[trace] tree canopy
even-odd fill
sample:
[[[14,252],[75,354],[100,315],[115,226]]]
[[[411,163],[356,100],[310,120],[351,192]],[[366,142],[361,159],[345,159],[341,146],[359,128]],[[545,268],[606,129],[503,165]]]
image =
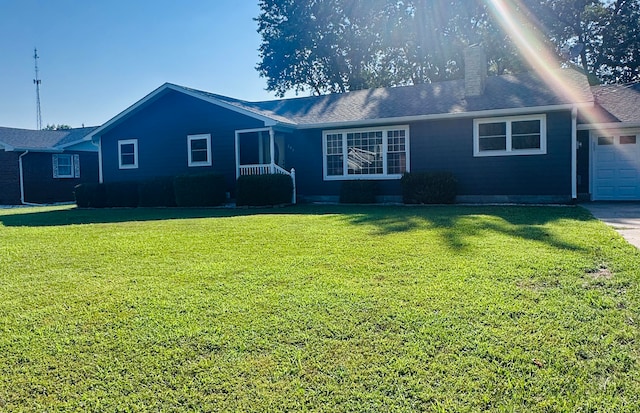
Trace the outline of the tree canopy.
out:
[[[262,40],[257,70],[267,81],[267,89],[281,96],[290,91],[319,94],[375,87],[425,83],[461,77],[463,49],[471,44],[482,43],[490,63],[489,70],[494,74],[523,71],[527,65],[508,33],[503,30],[492,8],[496,0],[260,0],[261,13],[256,19]],[[640,79],[640,6],[638,0],[521,0],[518,13],[526,16],[527,29],[540,35],[559,60],[571,60],[602,82],[628,82]]]

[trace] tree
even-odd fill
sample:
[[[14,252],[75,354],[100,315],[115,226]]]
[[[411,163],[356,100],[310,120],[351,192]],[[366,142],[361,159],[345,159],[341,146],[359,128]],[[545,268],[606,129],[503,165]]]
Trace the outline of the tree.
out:
[[[471,44],[483,43],[487,54],[490,72],[494,74],[523,71],[527,65],[507,33],[503,31],[496,15],[490,11],[492,1],[478,0],[260,0],[261,13],[256,19],[261,36],[260,61],[256,68],[267,81],[267,89],[282,97],[289,90],[319,94],[383,86],[414,84],[460,78],[464,63],[462,57],[464,48]],[[519,20],[531,31],[544,35],[546,47],[557,52],[559,60],[568,46],[583,45],[580,55],[567,57],[582,65],[584,71],[606,82],[639,80],[640,55],[640,6],[638,0],[522,0],[514,3],[528,18]]]
[[[636,0],[615,0],[608,5],[602,32],[602,49],[592,57],[593,72],[600,78],[607,83],[640,81],[640,3]]]
[[[52,125],[47,124],[45,128],[42,129],[45,130],[67,130],[72,129],[70,125],[62,124],[50,124]]]
[[[640,2],[633,0],[529,0],[527,3],[540,22],[544,22],[546,33],[558,52],[565,51],[571,46],[580,45],[578,56],[566,56],[582,67],[585,72],[593,76],[594,80],[606,83],[640,81]]]
[[[477,0],[312,0],[308,1],[286,0],[260,0],[261,13],[257,18],[258,30],[262,37],[258,72],[267,79],[267,89],[282,97],[289,89],[298,92],[307,90],[318,94],[384,86],[425,83],[461,77],[463,50],[467,45],[480,42],[490,46],[487,51],[493,73],[521,70],[523,61],[518,58],[515,48],[491,20],[485,3]]]

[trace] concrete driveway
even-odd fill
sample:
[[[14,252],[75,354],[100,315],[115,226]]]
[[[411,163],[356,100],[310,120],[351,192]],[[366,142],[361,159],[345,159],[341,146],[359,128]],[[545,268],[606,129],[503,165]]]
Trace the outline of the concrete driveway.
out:
[[[593,216],[614,228],[618,232],[631,244],[640,249],[640,202],[593,202],[580,204],[592,213]]]

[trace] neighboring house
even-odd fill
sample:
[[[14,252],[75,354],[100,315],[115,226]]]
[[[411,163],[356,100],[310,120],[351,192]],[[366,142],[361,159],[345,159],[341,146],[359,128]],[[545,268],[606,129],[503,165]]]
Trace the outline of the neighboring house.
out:
[[[306,200],[337,201],[342,181],[364,179],[380,181],[381,200],[400,200],[400,178],[405,171],[451,171],[458,180],[458,201],[503,202],[569,202],[578,198],[579,191],[593,195],[586,176],[579,175],[578,170],[588,174],[591,167],[577,164],[592,159],[578,155],[578,131],[589,126],[579,124],[583,114],[594,110],[594,96],[585,76],[575,69],[557,69],[551,73],[561,88],[554,88],[534,73],[486,77],[486,60],[480,47],[467,50],[465,79],[411,86],[354,91],[347,93],[259,102],[249,102],[166,83],[88,135],[100,147],[100,180],[104,182],[138,180],[189,173],[215,172],[226,175],[229,193],[233,196],[236,178],[241,175],[270,172],[285,173],[295,167],[298,198]]]
[[[0,204],[34,204],[68,202],[74,200],[73,191],[74,186],[82,182],[98,182],[98,147],[83,139],[96,127],[54,131],[42,130],[31,130],[0,127]]]

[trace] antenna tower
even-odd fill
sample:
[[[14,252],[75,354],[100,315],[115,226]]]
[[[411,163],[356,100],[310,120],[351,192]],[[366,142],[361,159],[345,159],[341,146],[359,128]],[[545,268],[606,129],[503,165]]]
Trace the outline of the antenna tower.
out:
[[[37,48],[34,48],[34,52],[35,70],[35,78],[33,82],[36,86],[36,93],[37,115],[37,129],[40,130],[42,129],[42,122],[40,102],[40,87],[41,81],[39,78],[38,59],[39,57],[37,53]]]

